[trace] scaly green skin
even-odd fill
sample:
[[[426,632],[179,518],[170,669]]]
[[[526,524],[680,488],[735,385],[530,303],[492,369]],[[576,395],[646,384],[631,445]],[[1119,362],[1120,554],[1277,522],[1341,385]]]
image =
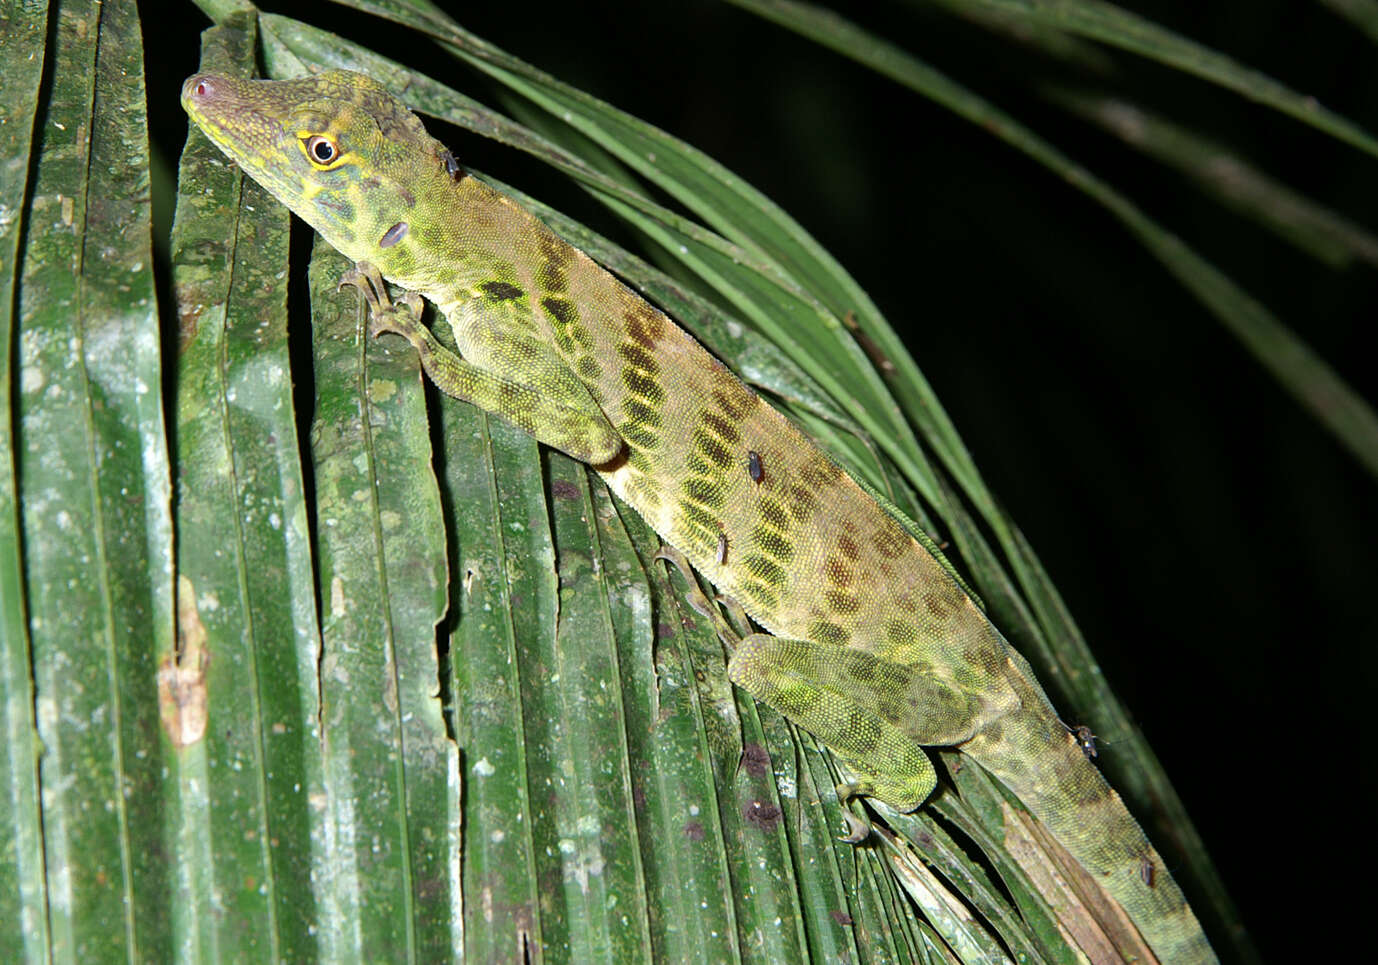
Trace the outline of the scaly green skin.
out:
[[[730,679],[822,739],[858,777],[851,789],[908,810],[919,806],[937,781],[921,745],[956,746],[1001,779],[1125,908],[1162,961],[1177,963],[1215,960],[1196,920],[1158,854],[1053,710],[1029,669],[933,555],[816,446],[665,316],[511,200],[463,173],[417,118],[373,79],[338,70],[306,79],[265,83],[198,74],[183,85],[182,105],[221,149],[346,256],[436,304],[451,321],[462,359],[439,346],[411,307],[390,305],[374,279],[374,330],[401,333],[417,347],[428,375],[441,389],[511,420],[541,440],[595,466],[607,483],[696,568],[770,632],[742,640],[729,665]]]

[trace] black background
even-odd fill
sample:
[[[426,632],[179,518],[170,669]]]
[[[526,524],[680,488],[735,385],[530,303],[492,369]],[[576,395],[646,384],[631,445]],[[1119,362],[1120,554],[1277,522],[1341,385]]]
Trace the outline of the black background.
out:
[[[803,224],[860,281],[903,337],[956,423],[991,487],[1035,546],[1114,687],[1142,725],[1198,826],[1253,937],[1268,959],[1340,947],[1366,923],[1351,877],[1373,867],[1375,663],[1376,483],[1105,210],[1022,155],[915,94],[756,17],[722,3],[540,2],[450,4],[466,28],[545,70],[689,141],[752,182]],[[1040,99],[1036,82],[1086,77],[932,8],[894,1],[836,7],[996,103],[1111,183],[1260,300],[1370,401],[1378,397],[1369,338],[1378,305],[1378,272],[1370,264],[1332,270],[1219,205],[1189,182]],[[1371,131],[1378,131],[1378,62],[1373,41],[1320,5],[1261,0],[1132,2],[1127,7],[1310,95]],[[1106,86],[1226,145],[1293,188],[1378,232],[1378,160],[1224,90],[1122,53]],[[196,66],[195,32],[205,21],[194,9],[144,3],[155,153],[172,173],[186,132],[175,91]],[[491,104],[483,80],[411,35],[328,4],[281,5],[280,9],[369,45]],[[461,158],[625,240],[594,204],[534,161],[433,123]],[[1102,753],[1113,756],[1116,734],[1103,734]],[[162,233],[171,202],[159,194]]]

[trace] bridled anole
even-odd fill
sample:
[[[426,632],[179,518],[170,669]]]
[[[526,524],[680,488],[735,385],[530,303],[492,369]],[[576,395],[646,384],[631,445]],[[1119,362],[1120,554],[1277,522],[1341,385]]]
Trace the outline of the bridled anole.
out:
[[[1052,708],[1025,660],[1007,644],[928,542],[912,532],[797,429],[668,318],[510,199],[467,174],[401,102],[365,74],[334,71],[294,81],[248,81],[201,73],[185,81],[181,101],[192,119],[221,150],[358,266],[351,277],[370,303],[371,333],[398,333],[416,347],[426,373],[442,391],[497,414],[591,467],[696,569],[770,633],[753,633],[738,643],[727,668],[732,681],[822,740],[856,777],[840,793],[872,796],[902,810],[916,809],[935,788],[936,774],[921,746],[957,747],[999,778],[1125,909],[1162,962],[1215,961],[1198,923],[1159,855]],[[420,295],[434,303],[450,320],[460,355],[443,348],[420,320]],[[410,293],[396,304],[389,300],[383,278]]]

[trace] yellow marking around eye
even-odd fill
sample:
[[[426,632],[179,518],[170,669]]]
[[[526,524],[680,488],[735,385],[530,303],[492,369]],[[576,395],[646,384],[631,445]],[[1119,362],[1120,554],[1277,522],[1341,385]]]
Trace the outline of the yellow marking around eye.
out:
[[[328,171],[336,169],[347,163],[358,163],[359,158],[355,152],[342,150],[336,137],[329,133],[324,132],[298,131],[296,144],[303,155],[316,170],[323,171]],[[329,143],[336,153],[336,157],[331,162],[323,164],[312,156],[307,143],[318,136]]]

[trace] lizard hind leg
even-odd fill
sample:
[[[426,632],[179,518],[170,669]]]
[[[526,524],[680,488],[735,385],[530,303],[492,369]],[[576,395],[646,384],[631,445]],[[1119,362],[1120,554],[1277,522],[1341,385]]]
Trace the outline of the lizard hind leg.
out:
[[[713,622],[719,637],[732,654],[728,668],[729,678],[757,699],[769,705],[824,742],[841,760],[854,779],[836,787],[839,798],[844,802],[854,796],[875,797],[905,812],[917,808],[936,787],[936,773],[919,744],[884,713],[895,714],[894,710],[879,710],[851,698],[858,677],[879,680],[883,669],[903,675],[906,670],[862,652],[754,632],[742,639],[698,586],[686,557],[668,544],[655,554],[678,569],[690,587],[690,606]],[[854,816],[848,818],[850,831],[844,840],[859,844],[869,832],[869,826]],[[719,600],[747,627],[746,614],[734,600]]]
[[[819,739],[837,755],[855,779],[837,788],[841,798],[859,795],[876,798],[904,812],[916,809],[936,787],[936,772],[910,728],[897,719],[899,715],[887,707],[873,706],[889,702],[894,697],[885,686],[876,686],[876,679],[886,671],[901,672],[905,670],[862,651],[754,633],[742,640],[727,668],[732,681]],[[858,687],[857,682],[862,676],[872,678],[870,687]]]

